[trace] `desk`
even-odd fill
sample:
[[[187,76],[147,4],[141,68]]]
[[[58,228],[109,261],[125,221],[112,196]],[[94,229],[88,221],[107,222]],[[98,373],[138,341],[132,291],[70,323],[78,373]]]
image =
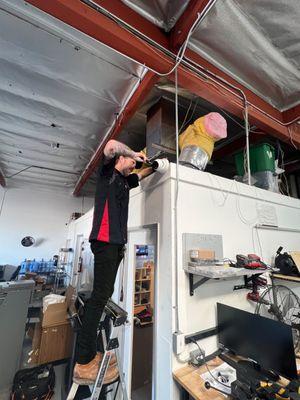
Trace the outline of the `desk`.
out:
[[[181,400],[188,400],[190,395],[194,400],[225,400],[225,397],[220,393],[213,389],[206,389],[203,381],[200,375],[207,372],[206,366],[204,365],[200,367],[186,366],[175,371],[173,374],[174,379],[180,384],[181,388]],[[210,371],[224,362],[219,358],[217,357],[207,362]],[[277,383],[285,386],[290,382],[282,377]]]
[[[283,280],[294,282],[300,282],[300,277],[296,276],[283,275],[281,274],[273,273],[271,276],[271,277]]]
[[[182,400],[188,400],[190,394],[194,400],[224,400],[225,398],[222,394],[212,389],[207,390],[204,385],[204,381],[202,380],[201,375],[207,371],[206,366],[204,365],[200,367],[187,366],[176,370],[173,374],[174,379],[180,384],[182,393]],[[211,370],[223,363],[223,361],[217,357],[212,360],[208,361],[208,365]]]

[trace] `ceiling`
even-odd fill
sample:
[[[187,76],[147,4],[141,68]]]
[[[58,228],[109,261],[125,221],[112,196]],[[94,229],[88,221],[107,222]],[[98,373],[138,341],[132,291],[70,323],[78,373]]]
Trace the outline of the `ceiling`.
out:
[[[217,0],[213,6],[192,34],[188,47],[235,79],[279,110],[283,111],[300,104],[300,11],[299,0]],[[188,5],[189,1],[158,0],[150,2],[139,0],[122,0],[128,5],[161,28],[169,31]]]
[[[171,30],[179,18],[186,8],[190,0],[154,0],[150,1],[136,0],[122,0],[122,2],[137,12],[156,25],[168,32]]]
[[[118,115],[146,72],[146,68],[140,66],[91,38],[20,0],[0,0],[0,168],[7,179],[8,187],[27,186],[72,192],[79,178],[99,145],[110,131]],[[279,0],[273,0],[271,10],[269,1],[218,0],[191,36],[189,47],[246,86],[280,110],[299,104],[300,96],[299,60],[300,56],[300,32],[298,0],[291,0],[287,3]],[[144,147],[146,130],[146,111],[161,95],[173,100],[175,87],[166,80],[160,80],[121,133],[120,138],[136,150]],[[121,0],[127,5],[166,31],[172,28],[189,3],[185,0],[157,0],[149,3],[139,0]],[[210,111],[220,111],[214,106],[184,90],[180,90],[180,106],[187,110],[192,100],[193,118]],[[229,125],[229,140],[243,134],[241,121],[236,121],[228,114],[223,114]],[[89,194],[94,190],[93,176],[84,187],[83,194]]]
[[[6,1],[0,0],[0,166],[9,187],[25,185],[72,191],[80,175],[98,146],[110,129],[128,97],[139,81],[144,72],[143,68],[97,42],[50,17],[36,11],[27,14],[24,2],[14,0]]]
[[[250,0],[217,0],[214,6],[192,36],[189,47],[196,52],[244,85],[279,110],[283,111],[300,104],[300,11],[299,0]]]

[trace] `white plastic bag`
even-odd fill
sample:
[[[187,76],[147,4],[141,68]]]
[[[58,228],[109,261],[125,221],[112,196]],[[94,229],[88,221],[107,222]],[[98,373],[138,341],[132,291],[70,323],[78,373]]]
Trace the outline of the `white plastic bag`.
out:
[[[48,305],[53,304],[60,303],[64,303],[66,298],[65,296],[54,294],[49,294],[43,298],[43,312],[44,314],[47,309]]]

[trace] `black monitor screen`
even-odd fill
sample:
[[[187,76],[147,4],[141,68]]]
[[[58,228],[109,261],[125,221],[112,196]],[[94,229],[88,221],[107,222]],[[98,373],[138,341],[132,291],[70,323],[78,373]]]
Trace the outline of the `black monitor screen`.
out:
[[[232,307],[217,302],[217,311],[219,344],[227,349],[231,350],[236,354],[253,360],[266,369],[273,370],[281,375],[292,379],[297,378],[297,372],[292,333],[291,327],[280,322],[276,321]]]

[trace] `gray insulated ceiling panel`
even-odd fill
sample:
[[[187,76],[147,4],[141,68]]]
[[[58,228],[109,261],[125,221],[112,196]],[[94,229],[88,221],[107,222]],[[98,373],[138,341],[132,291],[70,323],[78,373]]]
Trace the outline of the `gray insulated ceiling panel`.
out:
[[[281,111],[288,109],[300,103],[300,0],[218,0],[214,6],[192,36],[189,47],[196,52],[244,85]]]
[[[139,81],[144,69],[115,52],[57,20],[18,0],[0,0],[0,163],[0,167],[7,179],[8,186],[33,185],[64,190],[71,192],[94,152],[109,131],[122,107]]]

